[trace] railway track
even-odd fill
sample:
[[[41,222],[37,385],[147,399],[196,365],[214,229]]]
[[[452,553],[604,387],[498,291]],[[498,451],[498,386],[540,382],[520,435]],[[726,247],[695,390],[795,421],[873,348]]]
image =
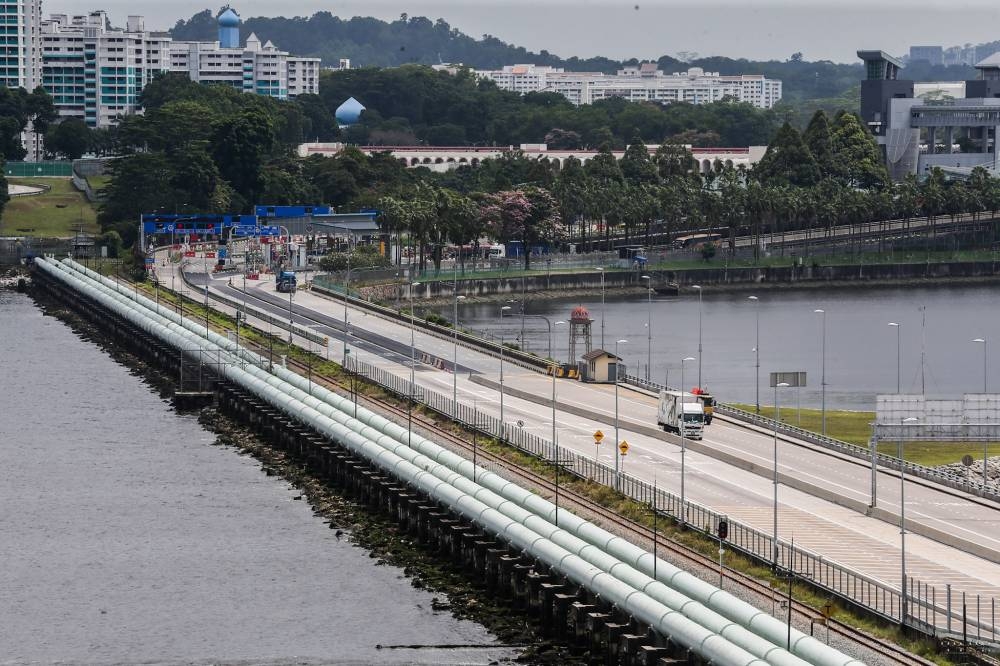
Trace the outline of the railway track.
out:
[[[316,374],[306,363],[290,358],[285,361],[289,368],[304,376],[308,374],[312,381],[326,388],[351,394],[358,403],[403,423],[408,419],[417,426],[433,434],[438,442],[475,456],[479,464],[485,463],[496,469],[502,469],[515,480],[524,481],[540,491],[553,495],[557,492],[557,485],[549,478],[481,448],[475,448],[471,442],[445,429],[436,421],[414,410],[408,410],[386,399],[359,394],[353,391],[349,381],[338,381],[326,376]],[[559,505],[564,508],[575,508],[616,526],[642,543],[652,543],[655,535],[657,549],[670,553],[679,562],[711,570],[718,570],[718,562],[686,546],[663,536],[642,524],[622,516],[578,492],[561,485],[558,489]],[[911,666],[934,666],[934,662],[920,656],[903,651],[899,646],[832,618],[826,618],[825,623],[829,631],[876,654],[887,663]],[[723,579],[765,598],[775,599],[775,590],[757,579],[734,569],[723,567]],[[792,599],[791,610],[801,617],[811,620],[824,617],[820,611],[802,602]],[[264,346],[243,339],[243,345],[261,355],[267,355],[271,352]],[[189,315],[199,318],[188,304],[184,303],[180,309]]]

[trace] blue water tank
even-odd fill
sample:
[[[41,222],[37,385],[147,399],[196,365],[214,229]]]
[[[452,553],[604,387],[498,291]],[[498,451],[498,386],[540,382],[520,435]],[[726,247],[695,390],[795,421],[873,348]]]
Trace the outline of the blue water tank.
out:
[[[335,112],[336,120],[342,125],[351,125],[357,123],[365,107],[359,102],[355,98],[351,97],[338,107]]]
[[[221,47],[226,48],[236,48],[240,47],[239,30],[240,18],[236,12],[231,8],[227,8],[217,19],[219,30],[219,42]]]

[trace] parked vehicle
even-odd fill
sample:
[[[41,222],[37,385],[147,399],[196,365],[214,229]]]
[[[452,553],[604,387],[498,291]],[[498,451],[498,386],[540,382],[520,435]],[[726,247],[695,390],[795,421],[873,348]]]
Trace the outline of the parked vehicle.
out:
[[[276,291],[282,293],[293,293],[296,291],[297,281],[295,273],[292,271],[281,271],[276,278]]]
[[[667,432],[675,432],[687,438],[698,440],[702,439],[704,422],[703,404],[693,394],[681,391],[670,391],[664,390],[660,392],[657,417],[659,425]]]

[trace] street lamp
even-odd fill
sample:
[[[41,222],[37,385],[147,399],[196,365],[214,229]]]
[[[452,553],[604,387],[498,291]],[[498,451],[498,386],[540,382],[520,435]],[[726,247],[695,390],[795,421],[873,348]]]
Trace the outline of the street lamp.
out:
[[[747,298],[752,301],[755,307],[756,325],[756,335],[754,351],[755,355],[755,396],[756,413],[760,415],[760,399],[759,395],[760,383],[759,334],[760,329],[759,326],[760,321],[759,314],[759,297],[752,295]]]
[[[652,292],[651,285],[651,277],[648,275],[642,275],[640,278],[646,280],[647,300],[647,357],[646,380],[647,384],[649,383],[651,370],[651,296]]]
[[[907,578],[905,552],[905,462],[903,456],[903,433],[905,425],[914,423],[919,420],[914,417],[902,418],[898,441],[898,455],[900,467],[900,533],[901,555],[901,625],[905,626],[908,607]]]
[[[681,522],[682,524],[686,522],[685,487],[686,447],[686,440],[683,423],[683,406],[685,402],[684,390],[684,363],[688,361],[693,361],[695,357],[686,357],[681,360],[681,426],[679,430],[681,441],[681,481],[680,490]]]
[[[454,302],[454,316],[453,325],[454,331],[453,372],[453,415],[457,415],[457,371],[458,367],[457,354],[457,344],[459,323],[458,318],[458,301],[467,298],[464,296],[456,294]]]
[[[420,282],[411,282],[408,289],[410,316],[411,339],[410,352],[411,367],[410,378],[408,409],[408,446],[412,446],[412,410],[415,376],[415,326],[413,300],[413,296],[414,288],[420,285]]]
[[[698,319],[699,323],[698,334],[698,387],[702,388],[702,358],[703,354],[702,341],[702,287],[699,285],[692,285],[692,288],[697,290],[699,295],[699,315]]]
[[[619,373],[618,368],[619,364],[618,351],[619,344],[625,344],[629,341],[623,339],[615,341],[615,382],[615,454],[615,469],[616,487],[619,482],[619,475],[620,457],[618,448],[620,444],[619,431]]]
[[[554,455],[558,460],[557,437],[556,406],[556,373],[557,363],[551,366],[552,374],[552,443],[555,451]],[[551,357],[551,326],[549,333],[550,359]],[[567,323],[561,320],[554,322],[556,326]]]
[[[894,322],[889,322],[888,326],[896,328],[897,338],[897,394],[901,394],[901,383],[900,379],[901,375],[900,370],[900,336],[901,324]]]
[[[983,392],[986,393],[988,392],[987,385],[987,342],[985,338],[977,338],[971,341],[977,343],[981,343],[983,346],[983,361],[984,381],[984,385]]]
[[[821,371],[822,429],[822,434],[826,436],[825,389],[826,385],[825,376],[825,368],[826,328],[826,323],[825,310],[821,309],[815,309],[813,313],[819,313],[822,317],[822,336],[821,359]]]
[[[601,296],[602,300],[601,315],[601,348],[604,349],[605,340],[604,336],[605,332],[605,272],[603,267],[597,267],[594,269],[601,273]]]
[[[774,427],[773,450],[773,566],[776,571],[778,567],[779,548],[778,537],[778,425],[780,421],[780,406],[778,400],[778,388],[784,388],[789,386],[789,383],[784,382],[780,382],[775,385],[775,412]]]

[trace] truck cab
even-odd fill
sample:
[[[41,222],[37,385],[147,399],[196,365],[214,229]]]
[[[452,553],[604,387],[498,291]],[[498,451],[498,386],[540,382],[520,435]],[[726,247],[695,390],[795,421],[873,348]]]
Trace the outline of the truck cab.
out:
[[[292,271],[282,271],[276,276],[275,290],[281,293],[293,293],[296,291],[297,281],[295,273]]]
[[[676,433],[686,438],[698,440],[702,439],[704,423],[704,411],[702,402],[693,394],[681,391],[664,390],[660,392],[657,416],[658,423],[664,431]]]
[[[706,426],[711,424],[713,419],[715,400],[711,394],[700,387],[692,389],[692,392],[702,404],[704,415],[704,423]]]

